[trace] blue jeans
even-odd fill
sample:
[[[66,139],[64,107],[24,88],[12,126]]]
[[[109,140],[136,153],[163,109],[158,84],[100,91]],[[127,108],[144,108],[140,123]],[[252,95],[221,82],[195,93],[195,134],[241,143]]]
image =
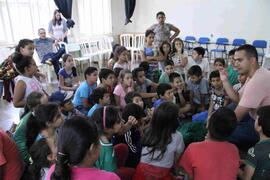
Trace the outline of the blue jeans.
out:
[[[3,94],[3,90],[4,84],[2,80],[0,80],[0,98],[1,98]]]
[[[237,123],[237,126],[233,133],[232,133],[228,139],[228,141],[236,145],[241,149],[243,150],[247,150],[251,147],[255,145],[259,140],[259,134],[255,131],[254,126],[255,121],[248,113],[241,121]],[[236,107],[236,105],[234,104],[229,104],[227,107],[234,110]]]
[[[45,60],[51,59],[51,61],[54,67],[54,70],[58,78],[58,73],[60,69],[60,65],[59,60],[62,56],[64,53],[65,55],[65,49],[64,47],[60,47],[62,48],[58,48],[60,49],[55,53],[52,52],[45,55],[44,56],[42,60],[41,59],[41,63],[45,63],[47,61]]]

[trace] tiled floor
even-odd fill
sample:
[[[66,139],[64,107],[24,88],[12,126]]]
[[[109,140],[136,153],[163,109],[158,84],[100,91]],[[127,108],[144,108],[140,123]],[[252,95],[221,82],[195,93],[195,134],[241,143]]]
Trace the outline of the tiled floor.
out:
[[[16,108],[14,107],[12,102],[8,103],[8,102],[2,99],[0,99],[0,128],[2,128],[4,130],[9,130],[11,126],[13,123],[14,122],[17,124],[19,122],[20,118],[19,119],[20,110],[21,110],[20,108]],[[57,90],[57,83],[55,79],[52,84],[43,84],[43,86],[48,93],[51,94],[56,88]]]
[[[2,99],[0,101],[0,128],[5,129],[3,130],[8,130],[11,126],[14,121],[17,122],[19,122],[19,115],[20,109],[14,107],[12,102],[10,103]]]

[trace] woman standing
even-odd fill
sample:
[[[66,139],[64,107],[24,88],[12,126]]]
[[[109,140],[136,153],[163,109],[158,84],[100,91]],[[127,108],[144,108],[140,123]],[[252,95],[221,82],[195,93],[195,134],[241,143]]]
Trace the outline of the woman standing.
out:
[[[54,13],[53,19],[50,21],[48,31],[52,39],[53,39],[59,42],[62,41],[63,41],[67,43],[67,35],[68,31],[66,22],[61,16],[61,12],[59,10],[55,10]]]

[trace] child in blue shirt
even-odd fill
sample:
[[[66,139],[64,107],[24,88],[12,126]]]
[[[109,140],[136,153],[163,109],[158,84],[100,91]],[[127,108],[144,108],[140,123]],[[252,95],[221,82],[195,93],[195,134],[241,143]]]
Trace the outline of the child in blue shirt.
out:
[[[91,117],[95,110],[100,108],[101,107],[108,105],[110,102],[110,94],[106,89],[102,87],[97,87],[99,88],[94,89],[93,93],[91,94],[91,98],[95,104],[88,112],[87,116],[90,117]]]
[[[61,90],[68,91],[74,91],[78,88],[79,84],[79,80],[77,74],[76,67],[75,69],[73,57],[69,54],[65,54],[62,59],[63,59],[64,67],[60,69],[59,74],[58,72],[59,78],[59,87]]]
[[[76,109],[77,109],[84,114],[86,114],[89,110],[91,107],[91,105],[89,101],[88,100],[89,96],[92,94],[93,90],[97,87],[97,83],[98,73],[97,68],[93,67],[88,67],[85,71],[84,73],[85,81],[81,83],[78,89],[76,90],[73,101],[72,101]]]
[[[168,101],[173,102],[174,98],[173,90],[174,92],[174,90],[170,84],[164,83],[162,83],[158,85],[157,89],[157,93],[159,97],[159,99],[154,102],[153,107],[155,108],[157,107],[162,103],[166,101]]]

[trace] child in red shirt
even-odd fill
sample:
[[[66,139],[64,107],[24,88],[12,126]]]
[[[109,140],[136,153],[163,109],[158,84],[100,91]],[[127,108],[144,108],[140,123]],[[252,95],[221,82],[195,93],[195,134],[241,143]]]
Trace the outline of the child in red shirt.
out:
[[[24,167],[23,161],[19,153],[19,152],[18,148],[16,144],[4,131],[0,130],[0,179],[3,180],[15,180],[20,179],[23,173]]]
[[[212,115],[208,121],[208,134],[205,141],[190,144],[184,153],[179,162],[179,164],[184,170],[188,175],[190,179],[198,180],[233,180],[237,179],[237,173],[239,165],[239,155],[238,150],[236,146],[226,141],[226,139],[234,130],[236,126],[237,122],[235,113],[231,110],[227,108],[221,107]]]

